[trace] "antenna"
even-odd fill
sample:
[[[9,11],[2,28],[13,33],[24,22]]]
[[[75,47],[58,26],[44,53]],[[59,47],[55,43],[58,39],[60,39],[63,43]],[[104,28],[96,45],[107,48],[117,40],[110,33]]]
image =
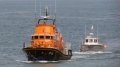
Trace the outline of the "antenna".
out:
[[[97,38],[98,36],[98,22],[97,24]]]
[[[40,4],[40,18],[41,16],[41,2]]]
[[[45,10],[46,8],[46,16],[48,16],[48,7],[46,6]]]
[[[86,37],[86,22],[85,24],[85,39]]]
[[[54,22],[56,27],[56,0],[55,1],[55,17]]]
[[[49,15],[51,16],[51,3],[50,6],[50,11]]]
[[[35,1],[35,23],[36,21],[36,0]]]
[[[93,29],[94,31],[93,26],[92,24],[91,28],[91,32],[90,35],[93,35]]]
[[[91,27],[91,31],[93,34],[93,24]]]
[[[56,13],[56,0],[55,1],[55,15]]]

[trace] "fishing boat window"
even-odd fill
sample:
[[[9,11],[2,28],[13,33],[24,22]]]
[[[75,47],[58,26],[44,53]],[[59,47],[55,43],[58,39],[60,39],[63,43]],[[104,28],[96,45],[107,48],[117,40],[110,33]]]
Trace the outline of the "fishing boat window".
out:
[[[93,42],[93,39],[90,39],[90,42]]]
[[[38,39],[38,36],[34,36],[34,39]]]
[[[88,39],[86,39],[86,42],[88,42]]]
[[[50,36],[46,36],[46,39],[50,39]]]
[[[44,36],[40,36],[39,35],[40,39],[44,39]]]
[[[95,39],[94,41],[96,44],[97,40],[97,39]]]

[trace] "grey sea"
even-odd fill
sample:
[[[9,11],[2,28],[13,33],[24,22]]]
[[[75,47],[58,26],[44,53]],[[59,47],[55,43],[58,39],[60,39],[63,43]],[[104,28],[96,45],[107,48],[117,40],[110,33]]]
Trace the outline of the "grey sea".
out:
[[[36,0],[36,20],[35,17],[35,0],[0,0],[0,67],[120,67],[120,0],[56,0],[56,7],[55,4],[55,0]],[[50,61],[52,62],[44,61],[34,62],[28,61],[23,51],[22,52],[23,42],[26,42],[28,45],[31,39],[31,35],[34,31],[35,27],[35,25],[40,17],[40,15],[44,15],[44,7],[48,6],[49,8],[50,15],[55,15],[55,6],[56,8],[56,24],[57,28],[59,28],[62,35],[65,43],[71,43],[73,52],[73,56],[72,56],[71,60],[59,61]],[[94,25],[94,35],[98,35],[100,39],[100,43],[103,43],[107,45],[105,52],[100,52],[102,51],[96,52],[84,52],[80,53],[79,50],[80,40],[85,38],[85,24],[86,26],[86,35],[89,35],[91,25]]]

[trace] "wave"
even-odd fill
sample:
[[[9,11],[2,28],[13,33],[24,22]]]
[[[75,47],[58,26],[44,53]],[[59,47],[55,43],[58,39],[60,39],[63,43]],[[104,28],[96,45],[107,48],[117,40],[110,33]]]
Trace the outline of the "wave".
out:
[[[16,60],[14,61],[20,62],[29,63],[33,63],[33,61],[24,61],[20,60]]]
[[[90,60],[98,60],[107,59],[111,59],[112,52],[104,51],[106,52],[100,51],[95,51],[97,52],[93,51],[90,51],[86,52],[73,52],[73,56],[74,55],[72,59],[73,60],[87,59]],[[105,54],[105,55],[104,56],[104,54]],[[99,56],[98,57],[98,55],[99,55]]]
[[[18,62],[29,63],[56,63],[61,61],[33,61],[21,60],[14,60]]]
[[[90,56],[74,56],[70,59],[72,60],[81,59],[88,58]]]
[[[99,51],[89,51],[85,52],[73,52],[73,54],[106,54],[111,53],[113,52],[109,52],[105,51],[107,52]]]

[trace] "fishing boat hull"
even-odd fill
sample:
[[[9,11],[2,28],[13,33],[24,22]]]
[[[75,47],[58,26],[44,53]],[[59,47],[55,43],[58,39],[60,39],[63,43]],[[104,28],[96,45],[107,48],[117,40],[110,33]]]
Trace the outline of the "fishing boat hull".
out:
[[[28,61],[54,61],[63,60],[67,60],[71,59],[72,55],[72,50],[68,50],[68,55],[65,54],[61,52],[61,51],[54,48],[31,48],[27,47],[29,48],[23,48],[24,53],[25,52],[28,59]]]
[[[104,51],[105,49],[103,45],[81,45],[80,52],[91,51]]]

